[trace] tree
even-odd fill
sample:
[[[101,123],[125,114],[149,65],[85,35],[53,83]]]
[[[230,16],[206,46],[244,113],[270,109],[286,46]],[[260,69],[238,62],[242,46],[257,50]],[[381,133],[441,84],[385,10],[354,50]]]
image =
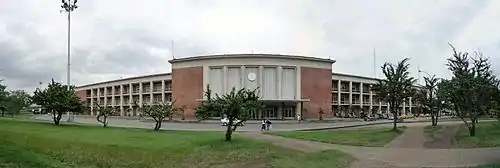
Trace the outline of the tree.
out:
[[[97,118],[97,121],[103,124],[103,127],[107,127],[108,122],[107,118],[116,114],[115,110],[114,108],[103,106],[105,107],[100,106],[97,102],[96,104],[97,108],[93,110],[98,113],[96,120]],[[86,108],[85,105],[84,107]]]
[[[438,89],[438,84],[439,80],[435,75],[427,77],[424,77],[425,84],[422,88],[417,89],[414,96],[419,103],[423,108],[425,112],[425,113],[429,113],[431,114],[431,118],[432,126],[436,126],[438,121],[438,114],[441,109],[441,102],[440,98],[439,100],[437,95]]]
[[[9,93],[8,93],[7,97],[4,102],[5,110],[8,113],[12,116],[16,115],[14,114],[19,114],[22,109],[24,109],[28,108],[31,103],[31,96],[22,90],[15,90],[17,91],[12,91]]]
[[[20,100],[22,108],[23,107],[29,107],[29,105],[31,105],[32,100],[32,96],[31,96],[26,92],[23,90],[13,90],[15,91],[11,91],[10,96],[12,96]]]
[[[415,78],[411,77],[409,71],[408,72],[409,65],[407,62],[410,58],[405,58],[396,65],[387,62],[381,67],[386,79],[384,80],[380,80],[374,85],[373,85],[372,89],[376,94],[376,98],[384,101],[389,103],[389,108],[394,117],[393,130],[397,130],[397,124],[398,120],[399,108],[403,103],[405,99],[407,99],[412,96],[415,90],[413,85],[415,82]]]
[[[475,52],[473,56],[469,56],[469,53],[465,52],[457,52],[454,46],[449,44],[453,51],[453,54],[451,58],[447,59],[447,64],[448,68],[452,73],[452,78],[443,82],[440,88],[444,89],[443,96],[452,106],[455,111],[457,116],[459,116],[468,128],[470,136],[475,136],[476,132],[475,131],[477,121],[480,114],[487,114],[488,110],[494,105],[495,97],[498,97],[498,90],[499,82],[491,69],[491,65],[489,59],[483,56],[482,52]]]
[[[85,107],[84,104],[76,94],[72,85],[68,91],[66,86],[58,82],[55,82],[52,78],[52,81],[47,88],[43,90],[37,89],[35,90],[33,98],[33,102],[41,106],[46,110],[53,114],[53,120],[56,125],[59,125],[62,117],[63,113],[68,112],[80,113],[84,111]]]
[[[142,112],[146,115],[154,119],[156,123],[154,129],[156,131],[160,130],[161,128],[162,121],[166,118],[172,118],[174,115],[179,114],[183,114],[185,109],[186,109],[186,106],[182,106],[181,108],[175,108],[174,104],[175,102],[170,103],[168,102],[163,102],[161,103],[157,103],[150,105],[144,104],[141,109]]]
[[[5,113],[7,109],[7,103],[6,105],[8,94],[9,94],[6,90],[6,86],[0,83],[0,106],[1,116],[5,116]],[[0,80],[1,83],[3,81],[1,80]]]
[[[237,90],[233,87],[229,93],[222,95],[215,94],[215,97],[212,97],[212,93],[209,86],[207,84],[207,90],[205,93],[207,99],[196,109],[196,115],[203,117],[218,115],[227,117],[229,121],[226,131],[225,138],[226,141],[231,141],[232,133],[237,130],[237,126],[241,124],[250,118],[252,112],[260,111],[264,106],[258,95],[257,89],[251,90],[244,88]],[[233,123],[238,119],[240,121],[237,123]]]

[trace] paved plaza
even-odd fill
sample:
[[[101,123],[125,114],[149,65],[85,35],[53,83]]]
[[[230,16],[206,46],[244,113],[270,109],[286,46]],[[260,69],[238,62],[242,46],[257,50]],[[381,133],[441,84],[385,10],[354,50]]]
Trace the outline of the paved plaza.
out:
[[[320,129],[324,129],[328,128],[356,126],[360,125],[373,124],[377,124],[390,123],[390,120],[382,120],[378,121],[372,121],[368,122],[358,121],[344,122],[322,123],[315,123],[305,122],[298,124],[294,122],[296,124],[284,123],[272,123],[272,131],[290,131],[297,130]],[[189,123],[167,122],[162,122],[162,130],[181,130],[204,131],[225,131],[226,127],[221,125],[217,122],[207,123]],[[110,118],[108,126],[118,127],[137,128],[154,128],[154,122],[145,122],[137,120],[119,119],[114,118]],[[82,124],[101,125],[101,123],[97,122],[96,118],[94,117],[75,116],[74,120],[73,122]],[[249,123],[244,126],[238,127],[237,131],[260,131],[261,125],[255,122],[253,123]],[[38,120],[52,121],[51,116],[41,115],[34,118]],[[63,118],[62,121],[66,120],[66,118]]]

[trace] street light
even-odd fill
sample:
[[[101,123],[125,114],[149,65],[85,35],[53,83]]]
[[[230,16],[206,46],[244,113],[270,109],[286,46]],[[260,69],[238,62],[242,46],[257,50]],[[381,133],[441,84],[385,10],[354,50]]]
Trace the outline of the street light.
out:
[[[68,19],[67,34],[68,41],[67,46],[67,88],[69,91],[70,87],[70,67],[71,63],[70,54],[70,38],[71,20],[71,12],[78,8],[77,4],[76,6],[77,0],[62,0],[62,4],[61,6],[62,10],[59,12],[65,12],[69,15],[67,15]]]
[[[78,8],[77,4],[76,6],[77,0],[62,0],[62,4],[61,6],[62,10],[59,12],[63,12],[63,11],[67,13],[68,21],[67,32],[68,34],[67,39],[68,37],[67,48],[67,89],[70,90],[70,64],[71,66],[70,51],[70,39],[71,19],[71,12]],[[71,121],[73,117],[73,114],[70,114],[70,112],[68,112],[68,121]]]

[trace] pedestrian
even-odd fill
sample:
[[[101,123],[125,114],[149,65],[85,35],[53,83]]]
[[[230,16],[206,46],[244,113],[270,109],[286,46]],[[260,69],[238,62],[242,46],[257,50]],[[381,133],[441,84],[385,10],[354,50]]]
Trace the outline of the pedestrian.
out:
[[[261,125],[261,131],[266,131],[266,120],[263,119]]]
[[[272,122],[270,120],[266,120],[266,124],[267,130],[268,132],[272,127]]]

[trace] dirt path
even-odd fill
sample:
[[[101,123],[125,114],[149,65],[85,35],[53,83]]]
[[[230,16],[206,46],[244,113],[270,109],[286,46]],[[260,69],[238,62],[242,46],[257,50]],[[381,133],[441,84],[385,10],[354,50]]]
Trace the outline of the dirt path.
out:
[[[408,127],[404,132],[389,143],[385,146],[388,148],[422,148],[424,147],[425,139],[424,131],[422,127]]]
[[[316,152],[330,149],[342,151],[354,157],[358,160],[351,165],[352,168],[358,167],[361,168],[408,168],[431,167],[469,167],[491,163],[500,160],[500,148],[457,149],[428,149],[406,148],[394,148],[360,147],[340,145],[316,142],[304,140],[294,139],[251,132],[253,133],[237,133],[249,138],[265,141],[275,145],[297,150],[307,152]]]
[[[424,143],[425,148],[436,149],[450,149],[454,146],[455,142],[455,138],[457,134],[460,129],[460,125],[445,125],[439,130],[435,131],[432,135],[428,136],[428,140]]]

